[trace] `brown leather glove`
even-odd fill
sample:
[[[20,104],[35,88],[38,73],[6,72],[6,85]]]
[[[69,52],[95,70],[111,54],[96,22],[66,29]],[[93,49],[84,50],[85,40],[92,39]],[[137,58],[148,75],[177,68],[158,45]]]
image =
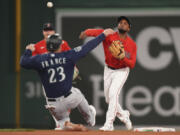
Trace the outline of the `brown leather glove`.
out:
[[[109,50],[114,57],[121,60],[122,59],[126,56],[125,55],[124,45],[118,40],[114,41],[113,41],[109,47]]]

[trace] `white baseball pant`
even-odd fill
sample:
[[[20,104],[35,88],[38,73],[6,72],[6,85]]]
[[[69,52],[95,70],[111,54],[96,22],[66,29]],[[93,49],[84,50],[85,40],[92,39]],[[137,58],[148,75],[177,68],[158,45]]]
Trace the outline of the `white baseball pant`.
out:
[[[87,123],[92,123],[93,119],[93,115],[91,111],[88,103],[84,96],[78,88],[76,88],[72,87],[71,90],[72,93],[69,96],[65,97],[64,96],[57,98],[52,98],[56,100],[54,101],[48,101],[47,99],[47,103],[46,107],[55,118],[58,122],[60,126],[60,127],[64,128],[64,125],[66,121],[70,121],[69,117],[69,113],[68,111],[69,109],[73,109],[77,107],[79,111],[83,116],[83,117]]]
[[[107,113],[106,114],[106,120],[105,124],[113,124],[114,121],[118,113],[118,115],[121,115],[121,113],[123,117],[124,111],[121,106],[119,102],[119,96],[122,88],[126,81],[130,71],[129,67],[127,67],[119,69],[114,69],[116,70],[111,69],[107,66],[105,66],[104,73],[104,91],[105,99],[107,103],[108,104],[109,104]]]

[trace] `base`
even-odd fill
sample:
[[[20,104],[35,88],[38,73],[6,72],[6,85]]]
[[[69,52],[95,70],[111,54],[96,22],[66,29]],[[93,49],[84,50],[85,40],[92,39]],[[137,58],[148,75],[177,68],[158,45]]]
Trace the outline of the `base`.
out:
[[[157,127],[142,127],[140,128],[135,128],[134,131],[139,132],[145,132],[149,131],[154,132],[175,132],[175,128],[171,128]]]

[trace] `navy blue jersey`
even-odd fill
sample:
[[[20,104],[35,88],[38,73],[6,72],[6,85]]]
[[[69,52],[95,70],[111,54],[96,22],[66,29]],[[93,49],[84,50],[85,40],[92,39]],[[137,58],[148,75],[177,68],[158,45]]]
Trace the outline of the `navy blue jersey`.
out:
[[[105,39],[105,36],[102,32],[102,34],[92,40],[81,46],[79,46],[71,50],[66,52],[56,53],[49,53],[41,55],[32,56],[32,54],[31,50],[26,50],[24,54],[21,57],[20,65],[24,68],[29,69],[33,69],[37,71],[40,77],[42,83],[44,87],[46,94],[47,97],[52,98],[60,97],[60,96],[64,95],[69,92],[72,86],[72,82],[74,70],[74,67],[77,60],[84,56],[90,51],[96,47],[101,41]]]

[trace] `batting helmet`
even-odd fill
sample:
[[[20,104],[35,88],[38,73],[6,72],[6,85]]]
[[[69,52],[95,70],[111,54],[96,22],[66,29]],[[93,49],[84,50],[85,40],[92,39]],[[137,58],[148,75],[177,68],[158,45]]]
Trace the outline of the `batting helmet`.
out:
[[[60,34],[55,33],[57,34],[49,35],[46,41],[46,48],[49,52],[53,52],[59,49],[60,46],[62,42],[62,38],[58,35]]]

